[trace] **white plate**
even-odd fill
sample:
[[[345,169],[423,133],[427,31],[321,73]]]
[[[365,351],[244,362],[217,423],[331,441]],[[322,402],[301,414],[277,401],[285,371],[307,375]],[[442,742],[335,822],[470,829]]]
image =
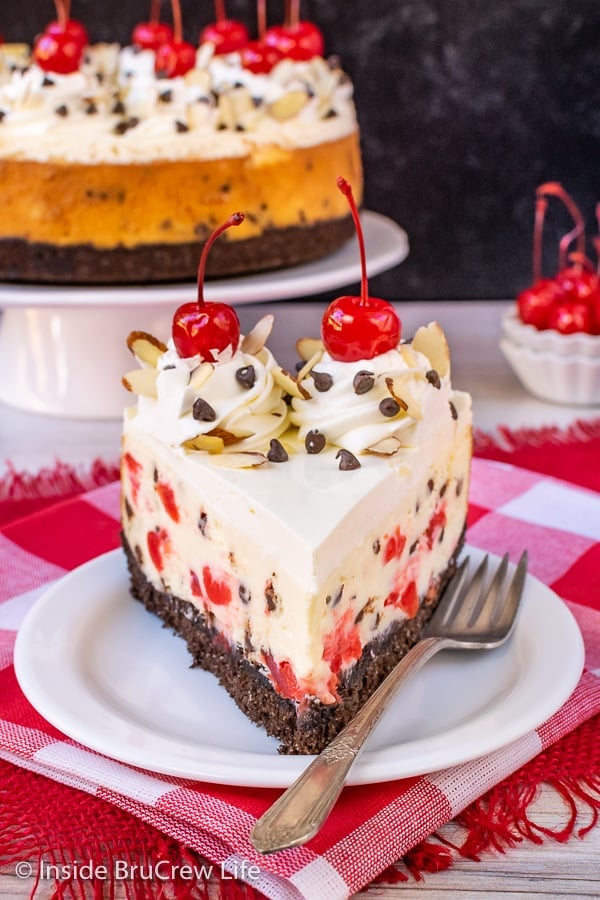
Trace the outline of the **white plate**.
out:
[[[229,279],[222,279],[206,282],[204,294],[206,300],[239,304],[271,301],[313,295],[360,281],[360,260],[356,239],[350,239],[341,249],[317,261],[285,269]],[[173,304],[195,299],[194,286],[189,283],[180,284],[112,286],[106,287],[51,286],[28,284],[0,284],[0,307],[90,307],[141,306]],[[376,212],[364,211],[361,215],[366,247],[368,275],[376,275],[402,262],[408,254],[408,239],[404,230],[392,220]]]
[[[64,577],[35,604],[18,633],[15,649],[15,668],[20,687],[37,711],[66,735],[107,756],[152,771],[218,783],[271,787],[286,787],[302,772],[309,756],[279,756],[276,742],[245,718],[213,676],[199,669],[191,669],[185,643],[129,596],[127,571],[121,549],[98,557]],[[548,587],[528,576],[522,607],[514,634],[506,645],[490,652],[442,651],[423,668],[398,696],[378,726],[352,770],[349,784],[385,781],[433,771],[481,756],[513,741],[546,720],[569,697],[581,676],[584,654],[582,636],[568,608]],[[481,559],[482,552],[469,547],[472,564]]]

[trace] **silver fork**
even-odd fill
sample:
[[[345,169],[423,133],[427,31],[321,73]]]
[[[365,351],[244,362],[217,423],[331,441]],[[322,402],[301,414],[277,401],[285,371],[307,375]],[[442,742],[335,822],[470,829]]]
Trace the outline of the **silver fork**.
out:
[[[527,552],[523,552],[508,587],[504,587],[508,566],[508,553],[504,556],[486,588],[487,554],[471,579],[466,584],[469,559],[465,559],[449,584],[421,639],[397,665],[367,701],[354,718],[311,763],[307,768],[256,823],[251,833],[252,843],[258,851],[265,854],[304,844],[320,830],[342,790],[349,771],[368,737],[396,692],[425,662],[441,649],[487,649],[497,647],[506,641],[514,627],[524,586],[527,568]]]

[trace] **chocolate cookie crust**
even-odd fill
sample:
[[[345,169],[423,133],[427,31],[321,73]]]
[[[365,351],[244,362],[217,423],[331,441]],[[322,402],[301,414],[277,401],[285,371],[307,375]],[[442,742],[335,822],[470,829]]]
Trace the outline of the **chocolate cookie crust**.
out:
[[[181,244],[150,244],[129,248],[121,246],[107,249],[88,244],[61,246],[45,243],[32,243],[20,238],[0,238],[0,280],[11,282],[27,282],[53,284],[105,285],[150,284],[195,280],[203,244],[203,240]],[[350,216],[309,225],[267,229],[259,236],[244,240],[228,241],[225,237],[213,245],[207,265],[207,275],[214,278],[233,276],[287,267],[314,261],[339,249],[355,232]]]
[[[298,715],[297,705],[276,693],[267,677],[245,659],[238,647],[225,647],[222,640],[204,616],[193,604],[156,589],[148,582],[124,536],[122,536],[131,582],[131,594],[186,641],[194,666],[199,666],[215,675],[246,716],[281,742],[279,752],[287,754],[311,754],[320,752],[351,719],[395,665],[418,640],[424,627],[431,616],[447,583],[455,571],[459,547],[438,583],[431,587],[415,618],[393,626],[383,635],[370,643],[364,650],[361,658],[337,688],[341,702],[328,707],[314,700]]]

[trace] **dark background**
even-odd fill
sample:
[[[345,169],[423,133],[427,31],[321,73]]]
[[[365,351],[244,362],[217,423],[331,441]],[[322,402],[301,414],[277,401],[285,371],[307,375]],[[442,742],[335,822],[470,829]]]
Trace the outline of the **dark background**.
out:
[[[595,205],[600,198],[600,3],[596,0],[509,0],[499,3],[480,0],[304,0],[301,15],[322,27],[328,53],[339,54],[353,80],[361,128],[366,183],[365,206],[391,216],[408,231],[412,253],[403,265],[377,279],[377,293],[390,299],[425,298],[510,298],[530,281],[534,190],[545,180],[560,180],[585,213],[590,237],[597,232]],[[93,40],[128,40],[133,24],[148,17],[149,0],[72,0],[72,16],[86,22]],[[3,1],[0,5],[0,30],[6,39],[29,41],[55,15],[51,0]],[[207,0],[182,0],[186,39],[195,42],[200,27],[213,19],[213,5]],[[552,201],[546,234],[547,268],[555,266],[557,237],[570,226],[558,201]],[[255,3],[227,0],[227,14],[255,27]],[[271,0],[268,4],[269,25],[281,21],[282,3]],[[170,20],[170,4],[164,2],[164,18]]]

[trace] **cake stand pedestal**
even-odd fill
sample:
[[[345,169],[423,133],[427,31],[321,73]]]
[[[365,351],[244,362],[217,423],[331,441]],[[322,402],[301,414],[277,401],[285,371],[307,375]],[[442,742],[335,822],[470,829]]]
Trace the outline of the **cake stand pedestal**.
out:
[[[108,419],[119,418],[128,398],[121,384],[121,375],[137,366],[126,346],[127,335],[133,330],[145,330],[164,340],[170,334],[172,317],[178,305],[196,299],[196,286],[191,283],[159,286],[129,286],[105,288],[4,284],[0,285],[0,401],[29,412],[72,418]],[[322,260],[293,268],[234,279],[207,282],[204,292],[205,299],[239,305],[311,296],[358,282],[360,278],[359,256],[355,241],[351,240],[342,249]],[[365,236],[369,275],[376,275],[402,262],[408,253],[408,240],[405,232],[392,220],[371,211],[361,214]]]

